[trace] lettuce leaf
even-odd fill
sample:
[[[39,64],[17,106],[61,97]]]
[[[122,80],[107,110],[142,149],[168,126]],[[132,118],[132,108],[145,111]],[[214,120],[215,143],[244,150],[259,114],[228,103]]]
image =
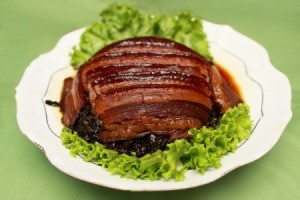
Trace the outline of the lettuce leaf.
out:
[[[201,54],[208,59],[211,59],[211,56],[206,38],[206,35],[203,30],[201,19],[198,18],[189,13],[180,13],[177,15],[172,17],[163,15],[155,16],[141,12],[135,8],[125,5],[112,4],[103,10],[100,14],[101,19],[85,30],[80,39],[79,46],[73,48],[71,55],[71,65],[76,68],[87,61],[87,60],[99,50],[112,43],[124,39],[139,36],[152,36],[168,38],[183,44]]]
[[[177,181],[183,180],[185,172],[190,169],[196,170],[202,174],[210,167],[217,168],[221,167],[221,157],[236,150],[240,142],[246,139],[250,136],[252,128],[252,122],[250,118],[250,108],[245,104],[240,104],[235,107],[227,111],[222,117],[219,124],[216,128],[206,127],[199,129],[193,128],[189,132],[192,136],[192,140],[188,142],[182,138],[167,145],[167,150],[163,151],[159,150],[152,154],[148,154],[140,158],[133,155],[120,154],[114,150],[106,149],[102,144],[98,143],[90,144],[73,132],[68,128],[63,128],[61,135],[62,144],[69,149],[72,156],[81,155],[85,161],[92,162],[105,168],[113,174],[117,174],[127,178],[135,179],[139,178],[144,180],[173,179]]]
[[[163,151],[159,150],[152,154],[148,154],[140,158],[133,155],[120,154],[113,150],[107,149],[100,143],[89,144],[70,129],[64,128],[61,134],[61,139],[64,146],[69,149],[72,156],[81,155],[85,161],[92,162],[105,168],[113,174],[117,174],[121,176],[133,179],[156,180],[163,178],[167,180],[172,179],[179,181],[184,179],[185,172],[190,169],[194,169],[203,174],[209,167],[218,168],[221,166],[221,157],[236,150],[240,142],[248,138],[252,129],[252,123],[249,108],[246,104],[240,104],[234,108],[228,110],[223,116],[219,124],[216,128],[204,127],[200,129],[192,129],[188,132],[192,137],[190,143],[183,139],[177,140],[167,145],[167,150]],[[201,20],[189,13],[180,13],[174,17],[164,15],[154,16],[149,14],[143,13],[136,9],[125,5],[112,4],[103,10],[100,14],[100,20],[89,27],[85,31],[81,36],[78,47],[73,47],[73,52],[70,54],[71,58],[71,64],[75,69],[87,61],[92,55],[102,48],[116,41],[131,37],[142,36],[153,36],[167,38],[183,44],[201,54],[209,60],[211,56]]]

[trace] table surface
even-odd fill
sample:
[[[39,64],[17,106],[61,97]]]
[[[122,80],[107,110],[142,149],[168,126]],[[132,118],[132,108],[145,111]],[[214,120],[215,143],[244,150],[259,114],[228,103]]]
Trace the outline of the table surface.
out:
[[[43,0],[0,0],[0,120],[0,151],[2,155],[0,159],[0,199],[21,199],[25,200],[48,199],[141,199],[204,199],[300,199],[300,143],[299,122],[300,108],[300,0],[279,0],[226,0],[217,0],[171,1],[163,0],[157,1],[151,0],[121,1],[135,6],[148,12],[155,13],[175,14],[179,11],[191,11],[209,21],[222,24],[227,24],[260,43],[268,50],[272,64],[288,76],[292,87],[292,101],[293,117],[279,141],[269,153],[255,162],[240,168],[214,182],[207,185],[187,190],[167,192],[139,193],[114,190],[95,185],[78,180],[67,175],[52,166],[43,153],[20,132],[16,120],[16,105],[14,97],[16,87],[29,63],[40,54],[52,49],[60,37],[71,31],[88,25],[97,20],[99,11],[113,1],[101,0],[53,0],[49,1]]]

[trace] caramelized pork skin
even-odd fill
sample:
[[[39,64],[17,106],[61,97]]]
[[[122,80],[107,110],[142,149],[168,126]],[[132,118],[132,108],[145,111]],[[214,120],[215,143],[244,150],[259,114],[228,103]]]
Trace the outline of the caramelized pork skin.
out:
[[[187,131],[192,128],[198,128],[208,124],[213,108],[218,108],[218,112],[223,113],[229,108],[234,106],[240,102],[239,97],[221,75],[211,61],[207,61],[204,57],[183,45],[167,39],[151,37],[136,37],[111,44],[99,51],[89,60],[79,68],[77,75],[73,78],[66,79],[61,102],[63,114],[62,122],[68,127],[72,127],[85,105],[89,104],[93,114],[97,120],[101,120],[101,128],[98,134],[99,140],[103,143],[107,143],[130,140],[148,135],[160,135],[169,137],[169,141],[181,138],[188,138]]]

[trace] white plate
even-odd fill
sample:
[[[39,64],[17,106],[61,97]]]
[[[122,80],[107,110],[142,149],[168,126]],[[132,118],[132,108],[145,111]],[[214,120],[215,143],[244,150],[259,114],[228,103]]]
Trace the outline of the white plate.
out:
[[[25,135],[42,150],[53,165],[62,171],[76,178],[100,185],[121,190],[142,191],[177,190],[199,186],[214,181],[235,169],[241,166],[254,161],[268,152],[279,139],[292,115],[291,108],[291,89],[287,77],[273,67],[269,60],[267,52],[261,45],[225,25],[219,25],[204,21],[204,29],[207,34],[213,56],[216,62],[222,65],[233,75],[241,89],[244,100],[251,106],[251,117],[255,125],[251,137],[233,153],[227,155],[222,158],[222,167],[218,169],[208,169],[206,173],[202,175],[193,170],[187,171],[185,180],[178,182],[161,180],[156,181],[133,180],[121,178],[117,175],[112,175],[104,169],[89,162],[85,162],[79,157],[74,158],[69,155],[69,150],[62,145],[59,136],[62,126],[58,109],[44,105],[45,99],[59,100],[63,79],[75,73],[69,65],[70,61],[69,54],[72,47],[78,44],[80,36],[85,29],[76,30],[62,37],[54,49],[46,54],[41,55],[30,64],[16,90],[17,112],[17,119],[20,128]]]

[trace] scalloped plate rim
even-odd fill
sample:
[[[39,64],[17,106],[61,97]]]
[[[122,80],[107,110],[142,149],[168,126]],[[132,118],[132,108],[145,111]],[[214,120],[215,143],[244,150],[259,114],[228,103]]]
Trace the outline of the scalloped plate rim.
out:
[[[36,59],[32,62],[26,70],[19,84],[16,89],[17,111],[17,120],[20,128],[25,135],[44,152],[49,161],[56,167],[62,171],[76,178],[95,184],[116,189],[124,190],[139,191],[153,191],[172,190],[185,189],[195,187],[202,185],[207,184],[216,180],[233,170],[239,167],[252,162],[256,160],[266,154],[276,143],[283,132],[285,128],[292,116],[292,109],[286,110],[285,115],[282,116],[283,124],[280,130],[278,130],[277,137],[273,139],[273,143],[268,145],[267,151],[261,152],[256,152],[256,154],[253,154],[251,158],[246,160],[241,163],[236,163],[236,165],[211,179],[210,180],[200,184],[195,183],[191,185],[175,184],[177,183],[171,184],[173,187],[157,188],[154,184],[149,184],[153,187],[139,187],[135,188],[134,185],[121,185],[116,186],[114,185],[96,182],[84,177],[73,174],[69,169],[63,168],[59,160],[52,157],[48,144],[42,144],[43,142],[26,127],[23,123],[22,119],[22,114],[20,111],[20,98],[28,92],[22,88],[26,82],[23,77],[27,77],[33,65],[33,63],[42,58],[53,54],[54,55],[60,57],[65,58],[56,52],[65,41],[70,34],[77,34],[85,30],[85,27],[74,31],[65,35],[60,39],[55,47],[50,51],[44,54],[42,54]],[[258,43],[234,30],[234,29],[227,25],[220,25],[204,21],[204,28],[207,26],[213,26],[214,28],[221,29],[232,32],[234,34],[238,34],[255,44],[259,49],[265,53],[266,58],[268,66],[270,71],[277,74],[288,88],[287,93],[287,99],[290,99],[287,103],[289,108],[291,108],[291,93],[290,85],[286,76],[274,67],[270,62],[268,54],[264,47]],[[146,182],[144,181],[140,180],[134,183]],[[166,184],[171,181],[165,181]],[[149,181],[153,183],[157,181],[155,181]]]

